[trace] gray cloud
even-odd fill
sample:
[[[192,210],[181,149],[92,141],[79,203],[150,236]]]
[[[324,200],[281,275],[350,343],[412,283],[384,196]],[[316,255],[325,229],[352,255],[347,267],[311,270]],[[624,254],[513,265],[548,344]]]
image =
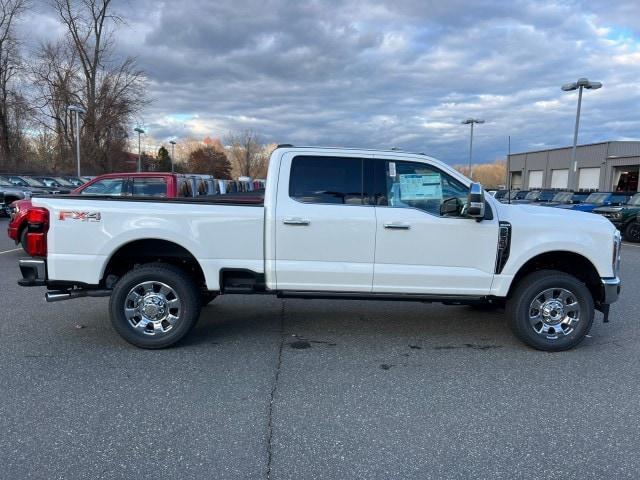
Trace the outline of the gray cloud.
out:
[[[640,8],[636,2],[573,1],[560,4],[544,0],[478,1],[399,0],[384,2],[361,0],[294,2],[283,0],[244,1],[196,0],[177,3],[143,1],[117,3],[118,12],[128,20],[116,33],[118,54],[135,55],[148,76],[152,103],[142,116],[149,132],[159,140],[174,136],[222,136],[231,129],[254,128],[271,142],[403,148],[426,152],[453,164],[467,159],[468,129],[459,124],[462,119],[475,115],[488,121],[477,129],[475,159],[488,162],[505,155],[508,135],[512,135],[513,150],[565,145],[571,141],[576,95],[560,92],[559,85],[583,75],[604,82],[605,88],[585,95],[580,142],[638,137],[640,123],[635,106],[639,104],[640,44]],[[32,15],[44,28],[31,29],[31,41],[56,33],[51,11],[41,5]]]

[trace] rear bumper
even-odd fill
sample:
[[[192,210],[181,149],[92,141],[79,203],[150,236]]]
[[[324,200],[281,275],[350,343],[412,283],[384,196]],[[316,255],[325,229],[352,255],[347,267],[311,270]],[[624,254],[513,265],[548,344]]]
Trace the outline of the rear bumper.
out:
[[[602,278],[603,292],[603,301],[600,303],[607,305],[613,303],[617,301],[621,290],[621,281],[618,277],[611,278]]]
[[[25,287],[40,286],[45,286],[47,283],[47,271],[46,260],[42,259],[22,259],[18,261],[22,276],[22,279],[18,280],[18,284]]]

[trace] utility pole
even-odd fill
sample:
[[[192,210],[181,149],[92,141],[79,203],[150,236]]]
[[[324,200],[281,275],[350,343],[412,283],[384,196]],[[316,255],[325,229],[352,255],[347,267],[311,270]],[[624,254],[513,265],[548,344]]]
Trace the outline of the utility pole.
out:
[[[80,113],[86,113],[85,109],[79,106],[75,105],[69,105],[66,110],[75,113],[76,135],[76,146],[77,168],[77,176],[80,177],[81,175],[81,168],[80,145],[80,130],[79,117]]]
[[[145,132],[142,128],[138,127],[137,127],[133,130],[138,133],[138,151],[139,149],[138,156],[138,160],[137,171],[140,172],[142,171],[141,154],[141,134],[144,134]]]
[[[469,168],[469,178],[472,179],[472,160],[473,140],[474,124],[481,124],[486,121],[479,119],[470,118],[460,122],[463,124],[468,124],[471,126],[470,133],[469,161],[468,170]]]

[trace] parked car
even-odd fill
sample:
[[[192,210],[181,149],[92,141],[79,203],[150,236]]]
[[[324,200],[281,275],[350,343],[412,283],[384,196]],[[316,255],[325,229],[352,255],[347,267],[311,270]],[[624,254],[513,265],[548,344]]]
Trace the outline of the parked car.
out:
[[[640,213],[640,193],[637,193],[628,201],[626,205],[613,207],[615,206],[599,207],[594,209],[593,212],[601,215],[610,220],[616,228],[621,231],[625,240],[636,243],[640,243],[640,222],[638,222],[638,216]]]
[[[62,182],[54,177],[42,176],[33,176],[35,177],[30,177],[42,183],[46,188],[54,191],[59,194],[66,194],[71,192],[75,187],[72,185],[66,185]]]
[[[521,200],[524,199],[529,192],[528,190],[512,190],[510,194],[504,196],[500,201],[504,203],[512,203],[517,200]]]
[[[532,190],[527,193],[522,199],[516,199],[511,201],[511,203],[520,204],[528,204],[526,203],[534,204],[545,203],[550,202],[553,198],[557,191],[553,190]]]
[[[586,212],[592,212],[596,208],[604,206],[618,206],[626,204],[633,194],[632,193],[614,192],[595,192],[590,194],[584,201],[583,203],[577,204],[561,204],[556,206],[555,208],[559,208],[568,209]]]
[[[21,199],[29,198],[34,194],[45,194],[49,193],[46,189],[27,186],[17,186],[9,181],[6,177],[0,176],[0,191],[3,191],[5,202],[7,209],[13,201]]]
[[[509,192],[509,190],[505,189],[498,189],[493,196],[498,200],[501,201],[504,199],[505,199]]]
[[[544,206],[555,206],[563,204],[566,205],[583,203],[590,194],[589,192],[582,192],[560,191],[555,194],[551,201],[544,204]]]
[[[61,178],[67,181],[73,185],[77,187],[82,185],[86,183],[89,181],[79,177],[73,176],[62,176],[58,178]]]
[[[225,200],[223,195],[180,199],[95,196],[90,199],[80,196],[36,197],[28,214],[27,244],[34,258],[20,260],[22,286],[46,286],[48,302],[88,296],[110,296],[110,320],[124,340],[143,348],[163,348],[179,342],[197,322],[201,307],[220,294],[270,294],[282,297],[438,301],[447,304],[505,304],[511,328],[522,341],[540,350],[557,351],[575,347],[589,332],[597,308],[608,318],[609,306],[619,294],[620,233],[601,216],[547,208],[501,204],[450,166],[424,155],[399,152],[287,146],[275,149],[271,156],[264,202],[249,204]]]

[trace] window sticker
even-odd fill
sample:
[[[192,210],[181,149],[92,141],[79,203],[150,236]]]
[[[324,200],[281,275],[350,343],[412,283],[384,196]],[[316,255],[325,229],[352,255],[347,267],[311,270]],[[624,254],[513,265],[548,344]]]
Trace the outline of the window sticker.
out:
[[[400,201],[427,200],[443,200],[442,192],[441,175],[438,173],[430,173],[428,174],[403,174],[399,175],[400,193]]]
[[[395,162],[389,162],[389,175],[391,178],[395,178],[396,176],[396,166]]]

